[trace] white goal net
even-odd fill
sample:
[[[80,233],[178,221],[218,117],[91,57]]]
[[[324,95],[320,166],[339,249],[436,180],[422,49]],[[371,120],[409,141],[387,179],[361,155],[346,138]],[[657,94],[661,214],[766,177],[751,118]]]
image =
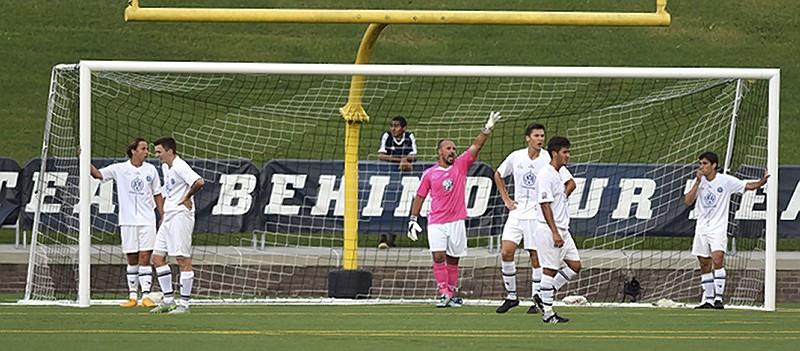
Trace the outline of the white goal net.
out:
[[[122,62],[83,62],[79,65],[58,65],[53,72],[41,167],[25,223],[35,227],[25,301],[76,303],[82,274],[79,268],[80,200],[91,202],[88,254],[89,289],[93,303],[126,299],[125,264],[118,232],[115,186],[92,181],[88,200],[80,197],[80,163],[75,151],[80,142],[80,65],[90,69],[90,127],[91,161],[97,168],[124,160],[127,141],[140,136],[152,142],[165,135],[177,139],[179,154],[205,179],[206,187],[198,193],[193,255],[195,270],[194,298],[217,302],[257,302],[296,298],[327,302],[329,272],[343,268],[345,123],[339,109],[347,103],[353,74],[366,76],[361,104],[371,120],[361,125],[358,143],[358,267],[373,274],[368,293],[358,296],[375,301],[405,302],[433,298],[437,293],[425,237],[415,244],[405,238],[406,221],[421,172],[436,161],[436,143],[451,138],[461,152],[472,143],[490,111],[500,111],[503,116],[470,172],[467,184],[469,257],[462,259],[458,293],[468,301],[500,300],[503,296],[498,240],[508,213],[493,182],[494,170],[510,152],[526,147],[524,132],[531,121],[546,125],[546,137],[565,135],[573,145],[569,168],[579,186],[570,198],[571,231],[580,250],[585,269],[557,295],[583,295],[591,302],[654,301],[665,298],[694,304],[701,296],[697,259],[689,254],[694,227],[693,212],[683,204],[683,193],[694,177],[698,157],[704,150],[718,153],[723,170],[742,179],[758,179],[766,168],[777,171],[777,147],[768,141],[777,135],[777,88],[769,83],[778,70],[736,69],[391,66]],[[769,187],[734,197],[730,215],[726,300],[732,305],[767,307],[774,302],[775,191]],[[403,116],[419,150],[411,170],[400,170],[397,163],[378,160],[379,142],[394,116]],[[517,253],[519,295],[530,296],[530,263],[524,250]],[[626,295],[625,282],[635,277],[642,287],[639,296]],[[397,237],[388,249],[377,248],[380,236]],[[513,179],[508,179],[509,194],[513,194]]]

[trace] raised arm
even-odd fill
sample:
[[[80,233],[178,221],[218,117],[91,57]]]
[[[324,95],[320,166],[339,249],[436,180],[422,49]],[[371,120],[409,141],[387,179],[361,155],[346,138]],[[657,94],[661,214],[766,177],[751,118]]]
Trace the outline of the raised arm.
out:
[[[699,169],[696,174],[696,178],[695,182],[693,186],[690,190],[685,196],[684,201],[685,205],[688,206],[692,205],[696,199],[697,194],[702,177],[702,173]]]
[[[477,158],[479,152],[485,143],[495,124],[501,117],[500,112],[490,112],[488,120],[482,130],[478,135],[468,150],[472,158]]]
[[[767,169],[765,169],[764,176],[758,181],[753,182],[749,182],[745,185],[745,189],[748,190],[754,190],[760,188],[766,184],[767,180],[770,176],[768,173]]]

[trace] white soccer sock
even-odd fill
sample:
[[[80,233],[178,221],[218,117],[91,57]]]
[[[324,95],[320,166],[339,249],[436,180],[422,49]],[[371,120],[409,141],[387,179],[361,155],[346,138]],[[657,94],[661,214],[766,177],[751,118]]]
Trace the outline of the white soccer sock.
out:
[[[722,301],[724,293],[726,278],[726,271],[724,267],[713,271],[714,281],[715,300]]]
[[[148,265],[146,266],[139,266],[138,273],[138,277],[142,292],[143,298],[148,297],[152,286],[152,267]]]
[[[701,284],[704,294],[704,301],[709,303],[713,303],[715,295],[714,288],[715,290],[714,281],[714,277],[712,273],[706,273],[701,275]]]
[[[554,301],[554,278],[547,275],[543,275],[541,283],[541,288],[540,295],[544,309],[543,314],[543,318],[546,319],[554,314],[552,306]]]
[[[554,278],[554,287],[557,291],[561,289],[564,285],[576,277],[577,273],[572,270],[570,267],[565,267],[559,270]]]
[[[505,288],[508,293],[506,298],[512,300],[517,300],[516,271],[517,273],[514,260],[509,262],[503,261],[501,263],[501,268],[502,276]]]
[[[159,284],[164,295],[163,303],[168,304],[173,302],[173,296],[172,277],[171,270],[168,264],[157,268],[156,269],[156,273],[158,278]]]
[[[541,284],[543,273],[543,268],[539,267],[540,268],[533,268],[532,271],[532,297],[535,295],[539,294],[541,290]]]
[[[193,271],[186,272],[182,271],[180,275],[180,293],[181,297],[180,301],[182,306],[188,307],[191,295],[191,291],[193,283],[194,275]]]
[[[138,295],[138,275],[139,265],[127,265],[127,272],[126,277],[129,290],[129,299],[137,299]]]

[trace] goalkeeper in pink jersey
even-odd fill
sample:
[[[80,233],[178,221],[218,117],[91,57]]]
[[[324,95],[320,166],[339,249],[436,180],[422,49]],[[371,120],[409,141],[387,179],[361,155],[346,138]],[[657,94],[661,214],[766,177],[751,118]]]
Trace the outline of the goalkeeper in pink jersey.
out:
[[[412,207],[407,236],[415,242],[422,230],[417,221],[425,198],[430,192],[431,200],[431,209],[428,215],[428,240],[433,259],[433,272],[441,297],[436,303],[436,307],[461,307],[462,299],[453,295],[458,279],[460,258],[467,256],[467,242],[465,222],[467,215],[465,192],[467,172],[476,159],[494,125],[501,117],[500,112],[491,112],[484,127],[467,151],[457,157],[455,142],[448,139],[441,140],[437,145],[438,164],[424,171]]]

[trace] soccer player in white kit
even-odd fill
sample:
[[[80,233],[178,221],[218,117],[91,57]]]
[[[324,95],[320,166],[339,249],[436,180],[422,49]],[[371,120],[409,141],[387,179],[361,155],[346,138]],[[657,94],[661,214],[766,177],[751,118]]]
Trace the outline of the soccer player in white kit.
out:
[[[551,160],[548,152],[541,152],[545,137],[545,126],[538,123],[530,123],[525,130],[525,137],[528,147],[510,153],[497,169],[494,176],[496,186],[500,195],[509,211],[509,215],[502,232],[501,265],[502,278],[507,294],[502,305],[496,309],[496,313],[504,313],[520,304],[517,292],[516,275],[517,271],[514,257],[520,242],[524,241],[525,249],[529,252],[532,268],[532,296],[534,303],[529,309],[527,313],[540,313],[542,306],[539,293],[542,276],[542,269],[539,265],[535,242],[533,236],[535,213],[538,209],[538,203],[536,197],[536,186],[537,173],[544,167],[548,166]],[[568,197],[576,186],[572,176],[566,167],[562,167],[559,172],[565,181],[566,192]],[[509,196],[504,178],[513,175],[514,193],[513,199]]]
[[[127,257],[128,262],[126,273],[129,295],[128,301],[119,306],[124,307],[136,307],[138,303],[138,289],[141,284],[142,298],[142,307],[153,307],[157,305],[149,297],[152,284],[152,270],[150,261],[154,246],[156,234],[156,218],[154,208],[164,217],[162,190],[158,174],[154,165],[145,162],[148,155],[148,142],[142,138],[136,138],[129,143],[126,150],[129,161],[112,164],[99,170],[92,165],[90,171],[93,178],[105,181],[115,180],[119,207],[118,221],[120,228],[122,251]]]
[[[766,184],[769,175],[765,169],[765,174],[759,181],[751,182],[744,182],[732,176],[715,172],[718,165],[718,156],[712,152],[705,152],[699,156],[699,169],[696,173],[696,179],[692,187],[686,194],[684,200],[685,204],[689,206],[699,199],[695,208],[697,219],[692,250],[691,254],[698,257],[701,272],[701,286],[704,294],[703,303],[697,306],[698,309],[724,309],[723,299],[726,276],[724,265],[724,257],[727,246],[727,234],[730,198],[733,193],[741,193],[746,190],[755,190]]]
[[[460,307],[463,302],[461,297],[453,297],[459,274],[459,259],[467,255],[467,242],[465,220],[467,216],[465,192],[467,172],[476,159],[494,125],[501,117],[500,112],[491,112],[484,127],[467,151],[456,157],[456,147],[452,140],[445,139],[438,142],[437,151],[439,157],[438,164],[424,171],[412,206],[407,235],[412,241],[416,241],[422,230],[417,221],[425,198],[430,192],[431,200],[431,208],[428,214],[428,240],[433,259],[433,274],[441,296],[436,303],[436,307]]]
[[[162,163],[162,172],[164,179],[165,200],[164,207],[165,214],[157,234],[153,260],[160,285],[164,294],[164,300],[149,312],[154,313],[162,313],[167,312],[172,314],[189,313],[189,302],[194,275],[191,260],[191,252],[192,236],[195,220],[194,213],[195,209],[193,197],[204,185],[204,180],[182,159],[177,154],[177,148],[176,141],[170,137],[164,137],[154,142],[156,155]],[[175,257],[180,267],[180,300],[176,303],[173,295],[172,274],[166,258],[167,255]]]
[[[570,141],[562,136],[553,136],[548,143],[548,151],[551,157],[551,161],[548,167],[544,167],[537,175],[537,194],[540,210],[536,214],[535,238],[537,245],[539,261],[543,270],[541,286],[541,296],[543,307],[543,322],[548,323],[564,323],[570,320],[559,316],[552,309],[555,292],[569,281],[576,277],[581,268],[580,258],[574,241],[569,232],[569,218],[567,197],[564,182],[558,170],[567,165],[570,157]],[[562,262],[566,263],[566,267],[561,268]]]

